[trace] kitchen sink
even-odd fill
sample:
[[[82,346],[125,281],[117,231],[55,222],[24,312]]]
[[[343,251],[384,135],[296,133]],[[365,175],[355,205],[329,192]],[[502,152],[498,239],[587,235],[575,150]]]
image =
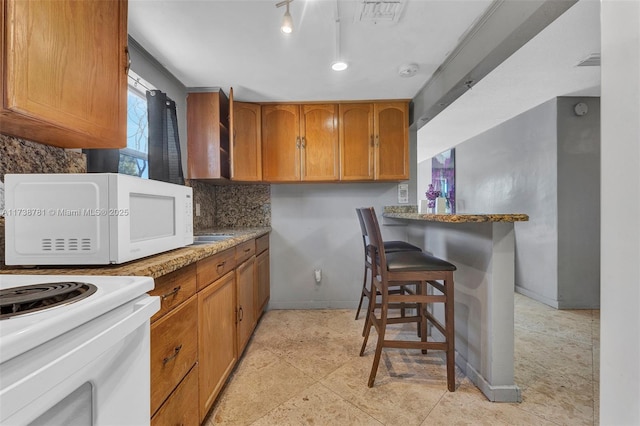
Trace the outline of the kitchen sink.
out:
[[[234,234],[209,234],[205,235],[194,235],[194,244],[209,244],[215,242],[222,241],[234,237]]]

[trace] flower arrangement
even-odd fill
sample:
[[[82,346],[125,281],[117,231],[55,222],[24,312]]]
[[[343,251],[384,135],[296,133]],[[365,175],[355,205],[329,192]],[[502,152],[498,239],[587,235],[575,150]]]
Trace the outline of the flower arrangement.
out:
[[[427,199],[429,200],[428,207],[431,208],[435,208],[435,202],[436,198],[440,197],[441,193],[441,191],[439,191],[435,190],[433,184],[429,184],[428,189],[428,190],[425,194]]]

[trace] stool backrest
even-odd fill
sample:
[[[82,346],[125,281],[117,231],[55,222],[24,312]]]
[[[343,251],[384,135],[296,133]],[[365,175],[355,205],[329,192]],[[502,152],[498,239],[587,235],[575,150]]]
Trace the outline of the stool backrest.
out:
[[[363,220],[361,210],[360,208],[356,208],[356,211],[361,230],[365,252],[367,251],[367,232],[365,224]]]
[[[373,260],[377,259],[382,273],[385,274],[387,269],[386,264],[386,255],[378,221],[373,207],[359,209],[364,223],[369,241],[368,248],[369,246],[369,252],[372,263],[377,263]]]

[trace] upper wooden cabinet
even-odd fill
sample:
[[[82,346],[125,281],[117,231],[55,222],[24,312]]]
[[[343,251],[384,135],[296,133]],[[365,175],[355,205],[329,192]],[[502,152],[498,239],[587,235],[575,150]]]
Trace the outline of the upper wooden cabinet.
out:
[[[341,155],[340,179],[348,181],[374,180],[374,152],[375,148],[374,141],[374,106],[370,103],[339,104],[340,145]]]
[[[408,125],[408,102],[376,102],[374,103],[356,103],[340,104],[339,112],[340,134],[340,146],[341,156],[340,179],[344,181],[391,180],[403,180],[409,178]]]
[[[262,143],[261,128],[261,108],[259,104],[242,102],[233,102],[233,127],[231,147],[231,179],[239,181],[262,181],[262,152],[261,147]]]
[[[309,181],[339,180],[339,150],[338,127],[338,104],[309,104],[301,106],[301,119],[300,124],[301,146],[301,174],[302,180]]]
[[[306,104],[302,105],[292,104],[284,104],[262,105],[262,137],[263,181],[334,181],[339,179],[339,154],[337,114],[338,109],[336,104]]]
[[[262,105],[262,148],[263,170],[263,181],[300,181],[300,168],[299,153],[300,147],[299,124],[299,105]]]
[[[230,115],[233,105],[233,93],[231,89],[229,98],[222,90],[211,92],[192,92],[187,95],[187,135],[188,179],[213,179],[230,178],[230,130],[233,126],[233,121]]]
[[[0,33],[0,127],[4,133],[42,143],[67,148],[124,148],[126,144],[128,55],[127,50],[127,1],[19,0],[0,0],[0,21],[2,25]]]
[[[389,102],[387,103],[374,103],[374,115],[375,175],[375,180],[401,180],[409,178],[409,164],[408,131],[409,122],[408,113],[408,104],[403,102]]]

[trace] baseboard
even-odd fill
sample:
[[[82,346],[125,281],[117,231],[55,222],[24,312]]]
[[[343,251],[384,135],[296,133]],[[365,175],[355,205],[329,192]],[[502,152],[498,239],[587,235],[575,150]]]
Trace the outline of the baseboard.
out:
[[[550,299],[542,296],[538,294],[520,286],[516,285],[514,290],[518,293],[528,297],[542,303],[554,308],[557,309],[559,308],[557,300]]]
[[[458,366],[464,373],[481,391],[485,395],[489,401],[496,402],[521,402],[522,400],[520,388],[516,384],[510,385],[503,385],[497,386],[489,384],[482,375],[469,364],[466,359],[456,352],[456,363]]]
[[[311,310],[318,309],[350,309],[355,310],[357,307],[357,301],[279,301],[270,301],[268,305],[268,310],[303,310],[307,309]],[[366,307],[362,308],[366,310]]]

